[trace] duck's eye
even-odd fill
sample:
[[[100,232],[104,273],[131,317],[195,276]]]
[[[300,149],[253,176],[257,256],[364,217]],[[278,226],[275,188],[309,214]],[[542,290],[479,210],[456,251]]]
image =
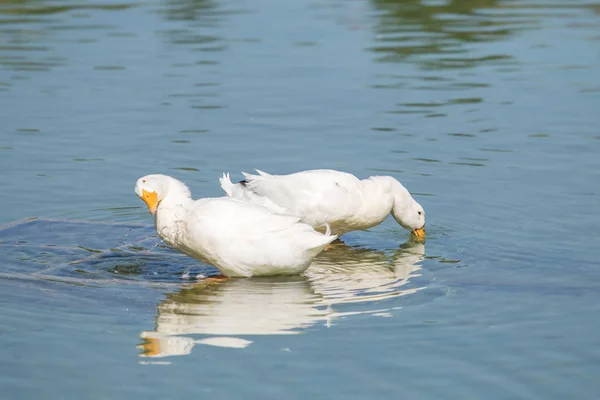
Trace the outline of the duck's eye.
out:
[[[418,215],[421,216],[422,215],[422,211],[418,211]]]

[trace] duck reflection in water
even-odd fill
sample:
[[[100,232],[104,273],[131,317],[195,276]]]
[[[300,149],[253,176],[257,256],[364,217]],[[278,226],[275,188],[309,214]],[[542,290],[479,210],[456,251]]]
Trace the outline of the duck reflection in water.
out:
[[[166,299],[158,304],[155,331],[142,331],[141,357],[160,357],[190,354],[195,344],[243,348],[253,343],[247,336],[296,334],[309,327],[321,322],[329,327],[338,318],[356,314],[371,314],[382,315],[395,307],[385,309],[369,307],[369,303],[413,293],[424,288],[408,284],[409,280],[419,275],[420,263],[424,258],[424,242],[411,239],[390,255],[382,251],[337,245],[330,250],[320,254],[302,276],[217,280],[206,280],[167,295]],[[341,308],[343,303],[349,303],[342,312],[334,309],[337,304]],[[201,339],[194,339],[194,335],[207,335]]]

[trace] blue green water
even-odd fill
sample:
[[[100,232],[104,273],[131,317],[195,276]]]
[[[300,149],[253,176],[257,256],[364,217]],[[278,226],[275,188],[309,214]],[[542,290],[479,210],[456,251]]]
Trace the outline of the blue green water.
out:
[[[600,394],[600,198],[600,3],[582,0],[464,1],[240,1],[72,2],[9,0],[0,3],[0,356],[0,386],[3,399],[126,399],[215,398],[219,399],[384,398],[597,399]],[[207,282],[202,279],[218,272],[165,247],[156,239],[150,215],[132,190],[138,176],[164,172],[186,181],[196,197],[221,195],[218,176],[256,168],[279,174],[314,168],[336,168],[363,176],[388,174],[400,179],[426,209],[428,235],[424,245],[409,241],[409,235],[391,219],[367,232],[352,232],[343,238],[346,245],[321,254],[304,276]]]

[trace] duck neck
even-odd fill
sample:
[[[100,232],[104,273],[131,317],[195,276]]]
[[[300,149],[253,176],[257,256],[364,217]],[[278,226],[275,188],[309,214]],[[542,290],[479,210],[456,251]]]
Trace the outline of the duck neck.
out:
[[[413,201],[412,197],[408,191],[399,181],[395,179],[390,177],[391,183],[391,188],[393,196],[394,196],[395,202],[394,208],[402,207],[406,207],[409,203]]]
[[[386,177],[375,176],[361,181],[362,197],[362,206],[356,216],[361,219],[372,221],[373,224],[377,224],[385,219],[392,209],[394,200],[390,190],[390,185]]]
[[[174,245],[180,242],[185,226],[184,222],[186,217],[187,211],[193,202],[189,188],[184,184],[176,179],[170,178],[165,185],[165,192],[166,194],[159,204],[156,212],[155,225],[158,233],[161,238],[170,245]]]
[[[415,201],[406,188],[397,180],[390,177],[391,181],[391,188],[394,199],[394,204],[392,208],[392,216],[400,225],[407,229],[411,228],[403,221],[407,221],[408,213],[414,212],[414,207]]]
[[[398,217],[403,213],[407,206],[413,200],[412,197],[406,188],[396,179],[390,176],[373,176],[366,181],[372,181],[372,185],[379,189],[375,193],[384,197],[390,199],[390,211],[395,219],[398,220]]]

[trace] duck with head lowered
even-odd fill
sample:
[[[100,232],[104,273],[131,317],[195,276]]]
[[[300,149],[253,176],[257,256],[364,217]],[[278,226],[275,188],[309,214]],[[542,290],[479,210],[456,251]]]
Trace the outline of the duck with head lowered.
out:
[[[242,173],[246,179],[236,184],[232,183],[227,173],[220,180],[221,186],[228,196],[254,204],[261,205],[275,212],[298,217],[304,222],[321,231],[330,225],[332,234],[340,236],[351,231],[368,229],[381,223],[391,213],[394,219],[403,227],[419,238],[425,238],[425,213],[422,207],[399,181],[390,176],[373,176],[362,180],[351,174],[335,170],[315,169],[284,175],[272,175],[256,169],[258,175]]]
[[[261,206],[228,197],[192,199],[190,190],[184,183],[170,176],[155,174],[142,177],[136,182],[135,192],[146,204],[151,214],[155,215],[155,226],[158,234],[164,242],[176,249],[194,258],[217,267],[223,275],[230,277],[245,277],[267,275],[289,275],[300,274],[306,270],[315,256],[338,237],[330,234],[329,228],[325,234],[316,231],[297,217],[274,213]]]

